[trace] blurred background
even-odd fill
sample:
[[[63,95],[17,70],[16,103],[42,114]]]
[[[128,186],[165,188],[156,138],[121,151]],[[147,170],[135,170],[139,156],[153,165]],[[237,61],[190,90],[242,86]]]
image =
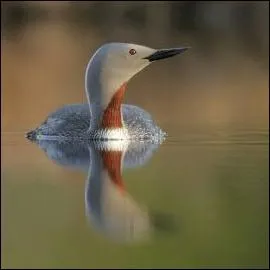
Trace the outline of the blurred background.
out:
[[[2,92],[1,110],[3,213],[3,266],[8,267],[139,267],[189,267],[208,265],[265,267],[269,264],[268,249],[268,210],[269,72],[269,1],[261,1],[106,1],[1,1],[1,79]],[[98,47],[107,42],[124,42],[140,44],[155,48],[190,46],[190,50],[180,56],[155,63],[130,80],[124,103],[134,104],[147,110],[174,141],[182,141],[182,147],[173,142],[161,149],[149,167],[126,175],[128,187],[136,199],[164,211],[170,210],[180,222],[187,221],[176,236],[167,240],[161,237],[155,245],[130,250],[110,244],[94,235],[85,224],[83,194],[85,176],[74,173],[52,164],[38,148],[26,142],[23,136],[25,132],[38,126],[49,113],[66,104],[87,102],[84,87],[84,74],[88,61]],[[187,146],[184,141],[191,138],[202,140],[209,138],[211,142],[229,140],[236,143],[225,148],[208,146],[201,147]],[[170,179],[170,183],[164,186],[164,179]]]
[[[269,3],[256,1],[252,2],[191,2],[187,1],[173,2],[159,1],[155,2],[135,1],[126,2],[110,1],[106,2],[90,1],[2,1],[2,121],[2,131],[25,131],[39,124],[49,112],[65,104],[86,102],[84,90],[84,74],[87,63],[97,48],[107,42],[121,42],[136,43],[156,48],[183,46],[192,46],[190,50],[180,57],[156,63],[132,79],[125,97],[125,102],[139,105],[149,111],[162,126],[177,122],[178,126],[194,123],[202,125],[245,125],[268,126],[269,89],[268,84],[269,46]]]

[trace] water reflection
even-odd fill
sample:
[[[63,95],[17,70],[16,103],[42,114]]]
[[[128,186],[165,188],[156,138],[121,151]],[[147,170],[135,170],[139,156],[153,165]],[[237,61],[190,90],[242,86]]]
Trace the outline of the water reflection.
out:
[[[159,145],[148,142],[128,142],[124,141],[104,142],[100,143],[94,142],[85,143],[81,142],[76,143],[72,142],[44,141],[36,142],[40,148],[45,152],[49,158],[59,165],[82,171],[87,172],[87,176],[85,188],[85,206],[87,218],[94,227],[113,240],[124,242],[137,242],[143,240],[149,240],[153,234],[157,229],[165,231],[171,228],[170,221],[170,217],[160,213],[153,213],[133,199],[126,189],[122,175],[123,169],[130,168],[135,168],[146,164],[151,158],[154,152],[158,149]]]

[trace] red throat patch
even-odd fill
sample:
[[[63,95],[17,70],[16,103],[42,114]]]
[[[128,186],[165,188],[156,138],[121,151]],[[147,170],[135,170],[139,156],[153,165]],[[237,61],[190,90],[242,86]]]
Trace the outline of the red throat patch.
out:
[[[110,102],[105,110],[104,110],[101,124],[101,128],[122,128],[121,110],[121,106],[126,88],[127,83],[124,83],[116,92],[113,96]]]
[[[102,151],[101,154],[104,166],[108,172],[114,184],[122,191],[124,191],[124,186],[121,173],[121,161],[123,152],[119,151]]]

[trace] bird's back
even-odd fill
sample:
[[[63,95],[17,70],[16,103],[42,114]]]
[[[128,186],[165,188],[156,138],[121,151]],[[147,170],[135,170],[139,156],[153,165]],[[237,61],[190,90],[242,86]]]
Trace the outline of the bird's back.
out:
[[[50,114],[44,122],[36,130],[29,132],[28,136],[34,136],[40,138],[46,137],[47,140],[50,137],[54,139],[57,138],[83,138],[87,137],[87,132],[90,126],[90,120],[91,116],[88,104],[73,104],[71,105],[66,105]],[[149,113],[148,113],[143,109],[133,105],[122,104],[122,111],[123,119],[125,126],[128,130],[129,135],[133,138],[139,138],[158,137],[166,135],[154,122],[152,118]]]

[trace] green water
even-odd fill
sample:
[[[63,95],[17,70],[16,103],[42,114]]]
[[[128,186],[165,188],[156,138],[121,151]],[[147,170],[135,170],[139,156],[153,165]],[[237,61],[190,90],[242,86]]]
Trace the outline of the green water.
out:
[[[161,217],[167,217],[168,229],[157,231],[147,241],[130,244],[116,242],[107,237],[88,222],[85,215],[84,192],[87,172],[73,170],[58,165],[46,157],[45,153],[35,145],[25,140],[22,134],[2,134],[2,268],[110,268],[212,267],[265,268],[269,266],[268,247],[269,225],[268,186],[269,169],[268,164],[269,139],[268,130],[257,130],[202,133],[204,132],[184,133],[178,137],[169,137],[158,149],[147,163],[140,167],[123,171],[123,176],[128,193],[140,205],[152,212],[161,213]]]

